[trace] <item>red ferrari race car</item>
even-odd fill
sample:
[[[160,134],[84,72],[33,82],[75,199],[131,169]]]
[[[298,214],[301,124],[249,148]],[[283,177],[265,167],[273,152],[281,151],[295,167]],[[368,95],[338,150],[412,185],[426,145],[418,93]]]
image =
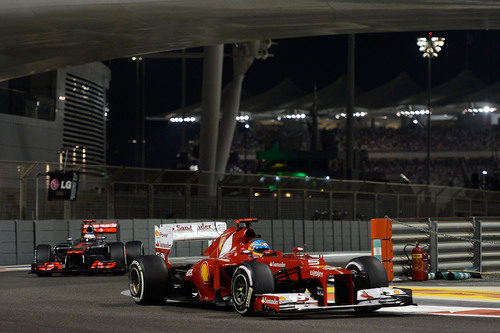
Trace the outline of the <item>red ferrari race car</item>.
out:
[[[322,257],[305,254],[303,248],[295,247],[294,253],[286,254],[272,250],[264,240],[255,240],[259,237],[249,225],[256,219],[241,219],[236,221],[239,227],[226,228],[225,222],[204,222],[185,224],[168,224],[155,227],[155,241],[156,255],[141,256],[132,262],[129,274],[129,289],[136,303],[141,304],[159,304],[168,299],[197,302],[209,302],[220,305],[233,305],[237,312],[244,315],[266,312],[274,313],[316,311],[326,311],[338,309],[354,309],[360,312],[370,312],[383,307],[413,305],[411,289],[389,288],[385,269],[378,259],[368,256],[355,258],[348,262],[345,268],[328,266]],[[174,241],[185,240],[206,240],[213,240],[203,254],[205,258],[193,264],[178,262],[167,257]]]
[[[58,244],[53,247],[48,244],[41,244],[36,246],[34,257],[34,261],[31,267],[31,272],[41,276],[49,276],[56,272],[67,273],[76,273],[83,272],[87,273],[102,272],[110,272],[114,274],[122,274],[126,272],[128,267],[127,262],[130,263],[134,259],[144,254],[142,242],[138,241],[130,241],[124,244],[121,242],[107,242],[104,234],[116,234],[119,239],[119,227],[118,223],[98,223],[94,220],[84,220],[81,229],[81,240],[73,241],[70,237],[66,241]]]

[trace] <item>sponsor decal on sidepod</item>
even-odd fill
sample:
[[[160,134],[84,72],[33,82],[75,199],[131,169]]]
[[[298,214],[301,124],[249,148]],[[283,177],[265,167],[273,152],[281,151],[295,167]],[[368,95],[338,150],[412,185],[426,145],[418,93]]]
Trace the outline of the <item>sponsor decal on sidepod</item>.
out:
[[[269,265],[269,266],[274,267],[285,268],[286,266],[286,264],[285,263],[281,263],[271,262]]]
[[[323,273],[319,271],[310,271],[310,275],[313,276],[319,277],[323,277]]]

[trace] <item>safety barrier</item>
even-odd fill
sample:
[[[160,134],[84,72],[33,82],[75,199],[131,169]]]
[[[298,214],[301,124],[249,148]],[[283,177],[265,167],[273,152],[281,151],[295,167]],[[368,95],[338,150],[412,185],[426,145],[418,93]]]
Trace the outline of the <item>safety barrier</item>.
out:
[[[483,270],[489,272],[496,271],[496,272],[500,271],[500,220],[485,219],[481,219],[481,224],[480,235],[478,236],[481,241],[481,248],[479,249],[481,256],[481,261],[480,265]]]
[[[368,221],[324,220],[261,220],[252,226],[261,237],[269,242],[274,249],[286,252],[292,252],[294,246],[304,246],[307,252],[328,252],[363,251],[367,253],[370,249],[369,238],[370,226]],[[53,245],[66,240],[69,236],[77,240],[80,236],[81,220],[0,220],[0,265],[28,264],[32,262],[34,247],[38,244],[44,243]],[[131,240],[139,240],[143,242],[146,253],[154,253],[154,225],[176,223],[185,223],[194,220],[178,219],[118,219],[120,227],[120,240],[125,242]],[[196,241],[192,242],[175,242],[170,255],[174,257],[191,256],[199,256],[208,245],[206,241]],[[99,222],[113,222],[118,220],[108,220],[99,220]],[[235,226],[230,220],[228,226]],[[114,236],[110,236],[109,240],[114,240]]]
[[[411,265],[411,251],[418,241],[430,255],[430,272],[435,273],[440,271],[459,270],[465,270],[487,272],[500,272],[500,218],[481,218],[471,217],[469,218],[442,218],[438,220],[430,219],[386,219],[392,225],[392,259],[394,278],[396,280],[404,279],[410,275]],[[387,249],[382,248],[382,256],[388,258]],[[374,223],[379,224],[380,219],[372,220],[372,230]],[[374,236],[372,231],[372,240]]]

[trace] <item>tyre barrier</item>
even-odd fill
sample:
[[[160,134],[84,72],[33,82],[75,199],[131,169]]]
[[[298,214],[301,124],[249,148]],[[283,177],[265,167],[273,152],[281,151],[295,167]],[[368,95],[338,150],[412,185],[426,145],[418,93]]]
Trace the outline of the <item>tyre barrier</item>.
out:
[[[440,280],[462,280],[471,278],[471,274],[470,273],[452,272],[437,272],[435,275],[435,279]]]

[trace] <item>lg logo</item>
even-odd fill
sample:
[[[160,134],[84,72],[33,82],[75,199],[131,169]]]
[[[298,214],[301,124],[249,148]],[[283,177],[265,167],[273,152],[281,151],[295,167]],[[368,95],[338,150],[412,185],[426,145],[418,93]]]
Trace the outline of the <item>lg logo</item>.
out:
[[[51,190],[55,190],[54,191],[58,189],[60,184],[59,180],[58,179],[54,179],[50,182],[50,186]]]
[[[50,182],[50,186],[51,190],[57,190],[60,188],[64,190],[65,189],[71,189],[72,185],[72,182],[69,180],[60,182],[58,179],[54,179]]]

